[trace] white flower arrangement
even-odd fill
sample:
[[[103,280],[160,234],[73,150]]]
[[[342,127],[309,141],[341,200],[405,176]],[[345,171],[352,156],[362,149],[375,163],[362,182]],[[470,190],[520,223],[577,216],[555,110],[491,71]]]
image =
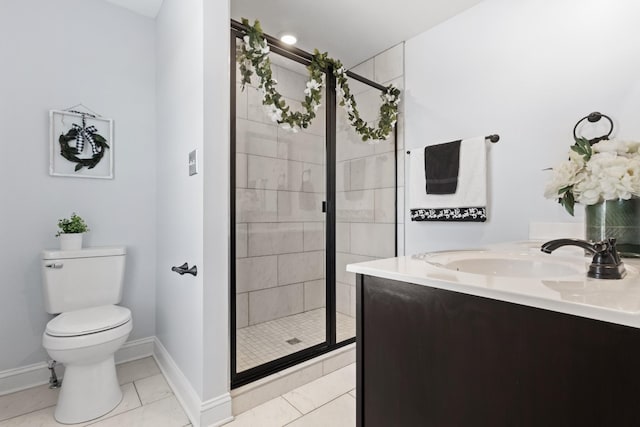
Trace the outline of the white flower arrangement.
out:
[[[633,197],[640,197],[640,142],[615,140],[603,140],[591,146],[586,139],[578,138],[569,153],[569,160],[563,162],[554,169],[552,178],[545,188],[545,197],[558,200],[572,216],[575,202],[587,205],[593,205],[608,200],[627,200]]]

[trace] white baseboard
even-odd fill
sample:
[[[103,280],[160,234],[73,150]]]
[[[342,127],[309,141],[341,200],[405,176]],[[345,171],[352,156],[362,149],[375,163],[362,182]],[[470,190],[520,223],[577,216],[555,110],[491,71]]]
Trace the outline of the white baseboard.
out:
[[[202,402],[199,396],[190,383],[161,342],[156,338],[154,342],[154,357],[163,374],[194,427],[213,427],[220,426],[232,420],[231,397],[228,392],[215,398]]]
[[[115,363],[119,364],[151,356],[153,355],[154,348],[155,336],[149,337],[126,342],[115,354]]]
[[[0,395],[4,395],[47,383],[49,378],[49,373],[46,362],[42,362],[18,368],[7,370],[0,372]]]
[[[39,363],[0,372],[0,395],[4,395],[48,383],[49,373],[46,360]],[[155,336],[129,341],[122,346],[115,354],[115,359],[117,364],[146,357],[153,355],[154,343]],[[59,378],[62,378],[64,374],[64,367],[59,364],[56,368],[56,372]]]

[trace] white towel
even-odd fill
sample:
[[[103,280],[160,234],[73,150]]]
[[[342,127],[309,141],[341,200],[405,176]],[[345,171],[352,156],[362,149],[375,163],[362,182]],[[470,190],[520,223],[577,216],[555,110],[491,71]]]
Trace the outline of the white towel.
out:
[[[425,190],[426,182],[424,164],[424,147],[417,149],[412,149],[410,155],[409,170],[409,203],[412,221],[467,221],[482,222],[486,221],[486,142],[484,136],[462,140],[460,148],[460,160],[457,190],[455,194],[439,195],[427,194]]]

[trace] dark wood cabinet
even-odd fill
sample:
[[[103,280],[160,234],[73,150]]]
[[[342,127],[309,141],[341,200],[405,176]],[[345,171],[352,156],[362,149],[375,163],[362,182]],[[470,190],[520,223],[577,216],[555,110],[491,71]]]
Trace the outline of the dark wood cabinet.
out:
[[[427,426],[439,427],[508,426],[520,427],[577,426],[640,426],[640,329],[434,288],[359,274],[357,280],[357,426],[362,427],[404,427]]]

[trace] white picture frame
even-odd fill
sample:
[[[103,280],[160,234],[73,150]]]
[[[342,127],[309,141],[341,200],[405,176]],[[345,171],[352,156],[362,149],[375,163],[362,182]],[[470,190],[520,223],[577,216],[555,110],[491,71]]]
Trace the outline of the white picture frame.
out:
[[[76,112],[57,110],[49,110],[50,124],[50,157],[49,172],[50,176],[101,179],[114,179],[114,157],[113,120],[93,115]],[[82,126],[83,115],[87,126],[95,126],[97,134],[103,137],[108,145],[101,160],[93,168],[83,167],[79,170],[75,170],[77,163],[64,158],[61,153],[61,145],[59,139],[73,128],[73,124]],[[77,156],[80,158],[91,158],[91,148],[89,143],[85,143],[83,152]],[[70,144],[76,144],[74,139]]]

